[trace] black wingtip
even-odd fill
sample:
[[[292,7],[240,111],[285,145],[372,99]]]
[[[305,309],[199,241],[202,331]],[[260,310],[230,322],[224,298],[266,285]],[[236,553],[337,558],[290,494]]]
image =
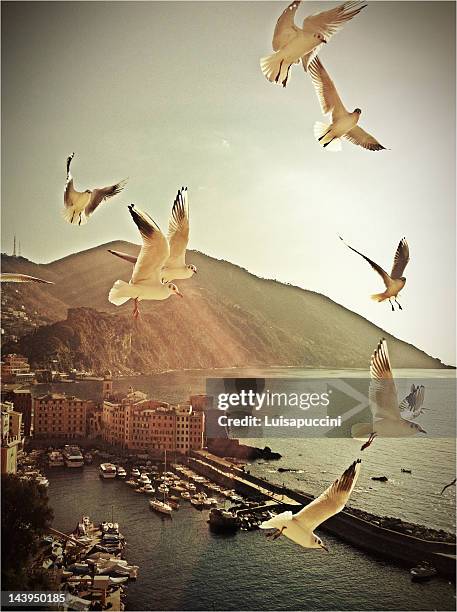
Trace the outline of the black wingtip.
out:
[[[129,204],[128,207],[128,208],[131,212],[134,208],[134,204]]]

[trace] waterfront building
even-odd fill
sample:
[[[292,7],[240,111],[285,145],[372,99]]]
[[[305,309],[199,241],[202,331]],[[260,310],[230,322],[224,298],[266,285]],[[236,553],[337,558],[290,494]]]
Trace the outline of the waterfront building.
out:
[[[14,409],[22,414],[22,423],[24,436],[30,436],[31,432],[32,418],[32,395],[30,389],[14,389],[6,393],[5,399],[13,403]]]
[[[24,381],[33,381],[34,377],[34,374],[30,372],[30,366],[27,358],[21,355],[12,353],[5,356],[3,359],[1,366],[1,376],[3,382],[16,382],[17,380]]]
[[[88,416],[95,405],[92,401],[80,399],[73,396],[67,396],[64,394],[50,393],[33,399],[33,428],[35,437],[43,437],[72,439],[85,438],[88,432]]]
[[[17,456],[18,450],[22,442],[21,430],[22,424],[22,416],[20,412],[14,410],[14,406],[12,402],[2,402],[1,407],[1,473],[15,474],[17,470]]]
[[[200,449],[203,445],[204,413],[200,411],[195,411],[190,404],[173,406],[165,402],[147,399],[146,394],[130,389],[129,393],[121,399],[112,399],[103,401],[102,424],[102,437],[108,443],[127,449],[139,452],[169,451],[184,454],[192,450]]]

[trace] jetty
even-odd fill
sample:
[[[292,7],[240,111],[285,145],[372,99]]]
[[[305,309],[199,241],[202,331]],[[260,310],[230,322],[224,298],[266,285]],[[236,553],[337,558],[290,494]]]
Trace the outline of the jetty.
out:
[[[456,543],[419,537],[415,530],[402,528],[404,523],[399,519],[388,519],[353,509],[347,508],[324,522],[319,528],[358,548],[378,557],[385,558],[410,567],[422,561],[427,561],[435,567],[440,575],[455,581],[456,577]],[[264,506],[268,509],[292,510],[296,512],[314,500],[314,496],[300,491],[285,488],[253,475],[243,468],[225,459],[212,454],[204,450],[192,452],[187,464],[197,473],[222,486],[233,489],[238,493],[259,503],[260,507]],[[418,532],[421,526],[416,526]],[[423,530],[430,532],[434,530]]]

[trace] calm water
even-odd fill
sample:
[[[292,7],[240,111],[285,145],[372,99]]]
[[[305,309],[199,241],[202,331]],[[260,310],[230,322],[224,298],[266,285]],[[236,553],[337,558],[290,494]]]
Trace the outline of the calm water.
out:
[[[366,555],[326,534],[322,534],[332,552],[305,551],[283,537],[271,543],[262,532],[240,532],[230,537],[211,534],[206,523],[208,511],[197,511],[185,502],[171,520],[162,519],[149,510],[147,499],[120,481],[102,481],[95,466],[86,467],[80,471],[50,470],[49,496],[55,513],[54,527],[67,531],[72,529],[81,514],[88,513],[96,522],[110,517],[111,505],[128,541],[126,558],[141,567],[139,580],[129,586],[127,606],[129,610],[298,610],[455,610],[454,586],[440,579],[421,585],[412,583],[407,571]],[[418,438],[410,440],[376,440],[370,451],[363,454],[363,471],[351,499],[352,505],[380,514],[386,514],[450,531],[455,531],[455,488],[448,489],[443,497],[439,495],[442,485],[455,478],[455,440]],[[268,445],[283,454],[283,460],[274,463],[256,462],[250,469],[274,481],[317,494],[321,491],[357,456],[360,444],[351,440],[305,440],[251,439],[256,446]],[[180,401],[190,393],[204,392],[206,376],[317,376],[315,371],[282,368],[269,370],[165,373],[161,375],[116,381],[115,389],[127,389],[130,384],[154,397],[170,401]],[[53,386],[84,397],[93,397],[99,389],[99,382]],[[442,401],[438,418],[455,418],[455,406],[450,402]],[[450,377],[449,372],[405,372],[404,376]],[[388,484],[371,481],[370,476],[383,474],[389,477]],[[326,372],[321,375],[360,376],[360,372]],[[420,421],[427,428],[433,413],[429,410]],[[300,470],[293,473],[277,473],[279,466]],[[411,468],[412,474],[401,474],[400,467]],[[35,392],[42,392],[44,386],[39,386]]]

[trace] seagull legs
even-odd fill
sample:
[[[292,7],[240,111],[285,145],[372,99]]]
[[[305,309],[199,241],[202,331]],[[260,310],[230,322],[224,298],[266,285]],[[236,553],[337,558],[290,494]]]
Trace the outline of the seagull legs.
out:
[[[140,312],[138,304],[138,298],[135,298],[134,301],[133,317],[136,321],[137,320],[140,314]]]
[[[399,310],[403,310],[402,307],[398,301],[396,296],[395,295],[394,300],[398,306],[399,308]]]
[[[391,306],[392,311],[393,311],[395,310],[393,305],[391,301],[391,298],[389,298],[389,303]]]
[[[375,432],[371,433],[367,441],[362,445],[361,450],[362,451],[369,447],[377,435]]]
[[[282,86],[285,88],[287,84],[287,82],[289,77],[290,65],[289,65],[285,79],[282,82]]]
[[[282,527],[281,530],[277,529],[274,532],[266,534],[266,537],[271,537],[272,540],[275,540],[281,536],[286,527]]]

